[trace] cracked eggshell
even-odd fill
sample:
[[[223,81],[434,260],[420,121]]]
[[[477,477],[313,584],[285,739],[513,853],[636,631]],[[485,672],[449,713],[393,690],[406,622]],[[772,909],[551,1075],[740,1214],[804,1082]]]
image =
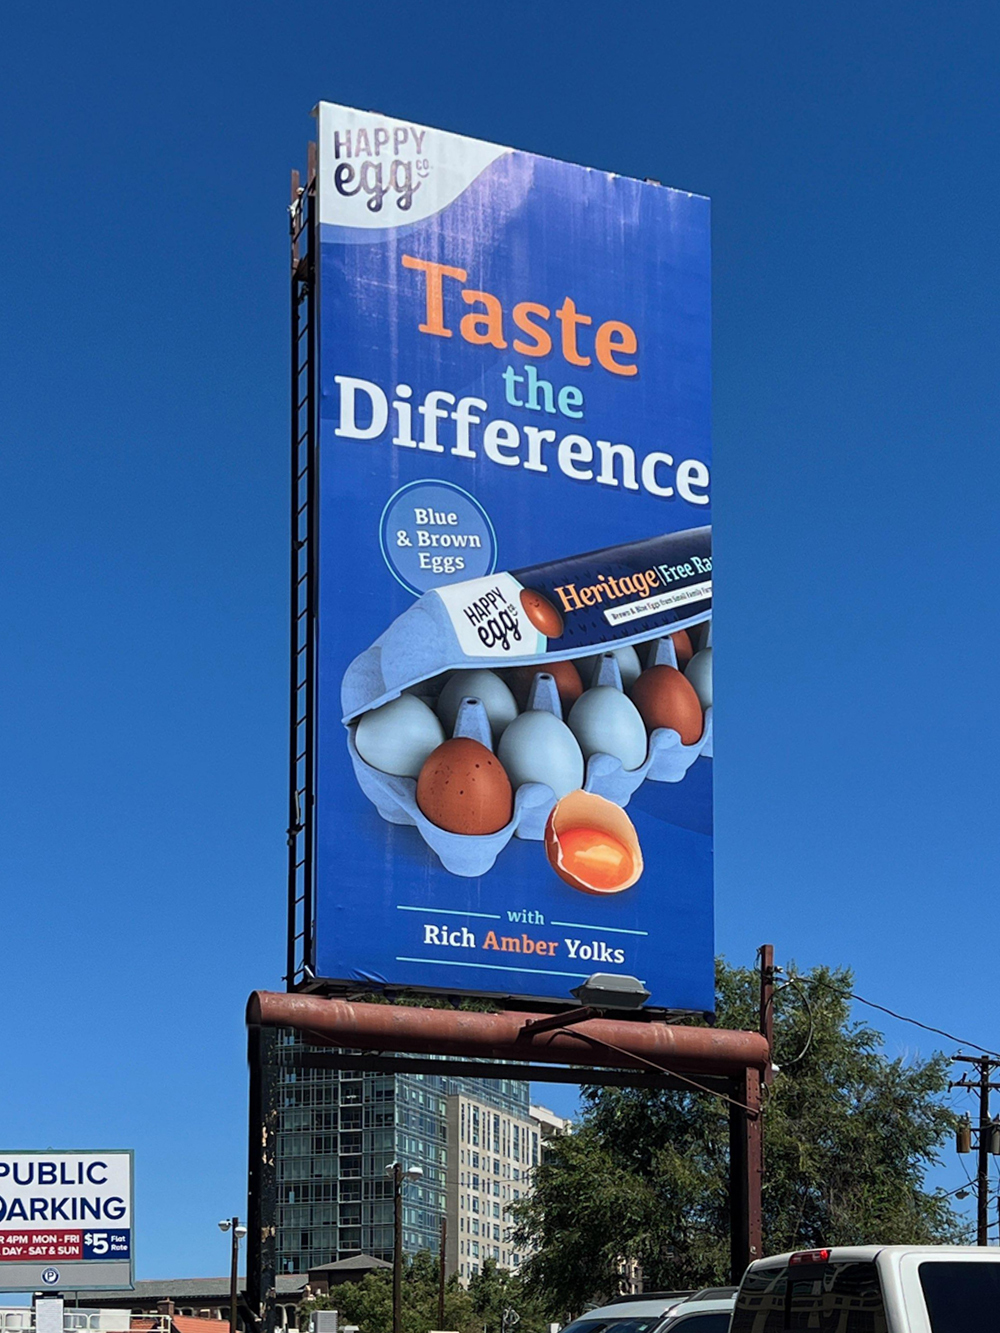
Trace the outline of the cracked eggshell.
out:
[[[384,773],[402,777],[416,778],[429,754],[443,742],[446,736],[439,720],[427,703],[412,695],[404,694],[362,715],[358,722],[355,735],[355,746],[362,759],[372,767]]]
[[[646,758],[647,744],[646,730],[639,712],[636,707],[626,695],[612,686],[596,686],[584,692],[572,707],[568,720],[568,725],[576,737],[585,758],[598,753],[608,754],[619,759],[625,769],[629,771],[639,768]]]
[[[550,787],[557,799],[582,786],[584,779],[584,760],[575,736],[566,724],[546,710],[524,712],[509,724],[500,740],[497,755],[515,789],[527,782],[543,783]]]
[[[437,701],[437,713],[449,734],[453,731],[462,700],[469,697],[480,699],[483,704],[489,720],[494,742],[498,741],[507,725],[517,716],[517,706],[513,695],[507,685],[492,671],[485,669],[473,669],[466,671],[456,671],[445,684]]]
[[[547,859],[557,875],[573,887],[583,892],[603,896],[619,893],[633,886],[642,875],[644,866],[641,848],[636,831],[628,815],[618,805],[595,794],[579,790],[570,793],[555,804],[546,824],[544,842]],[[613,842],[626,850],[631,860],[631,866],[614,886],[595,884],[586,872],[586,867],[577,859],[571,863],[566,844],[572,835],[580,832],[609,834]]]

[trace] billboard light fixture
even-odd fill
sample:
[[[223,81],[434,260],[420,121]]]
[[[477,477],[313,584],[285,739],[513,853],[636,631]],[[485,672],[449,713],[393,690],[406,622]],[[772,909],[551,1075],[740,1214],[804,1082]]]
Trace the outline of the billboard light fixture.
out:
[[[570,992],[581,1004],[601,1009],[614,1009],[637,1010],[645,1004],[651,994],[640,980],[632,976],[618,974],[596,973]]]

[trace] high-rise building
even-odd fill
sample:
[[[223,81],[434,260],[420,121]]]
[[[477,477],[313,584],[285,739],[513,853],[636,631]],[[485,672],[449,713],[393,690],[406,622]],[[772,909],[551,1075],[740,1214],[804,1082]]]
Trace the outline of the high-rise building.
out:
[[[533,1151],[537,1161],[538,1127],[531,1128],[528,1085],[522,1081],[457,1078],[446,1073],[429,1075],[363,1073],[345,1070],[285,1068],[282,1072],[277,1159],[278,1191],[278,1272],[299,1273],[360,1253],[391,1260],[393,1247],[392,1182],[385,1169],[394,1161],[423,1168],[421,1179],[403,1185],[403,1249],[408,1255],[424,1250],[439,1253],[441,1215],[448,1218],[447,1271],[466,1265],[464,1279],[478,1269],[482,1255],[484,1215],[472,1212],[472,1198],[486,1202],[482,1181],[489,1178],[489,1255],[500,1244],[502,1266],[514,1266],[513,1250],[493,1239],[493,1227],[504,1218],[493,1218],[493,1203],[506,1204],[523,1193]],[[472,1142],[473,1120],[468,1120],[468,1142],[462,1140],[462,1107],[478,1112],[480,1137],[489,1114],[490,1171],[471,1167],[472,1153],[487,1153]],[[302,1043],[299,1034],[283,1029],[279,1039],[285,1047]],[[480,1178],[477,1190],[462,1182],[463,1174]],[[451,1262],[452,1239],[464,1245]],[[492,1152],[498,1122],[501,1152]],[[468,1209],[462,1214],[459,1194],[465,1194]],[[493,1181],[500,1182],[501,1195],[492,1195]],[[471,1230],[472,1219],[480,1224],[478,1238]],[[473,1239],[479,1245],[480,1257],[470,1249]]]
[[[446,1272],[457,1272],[464,1284],[491,1257],[500,1267],[517,1269],[523,1256],[512,1240],[510,1207],[528,1193],[532,1167],[539,1162],[540,1126],[532,1120],[526,1104],[523,1111],[511,1111],[484,1097],[478,1087],[470,1087],[447,1096],[447,1219]]]

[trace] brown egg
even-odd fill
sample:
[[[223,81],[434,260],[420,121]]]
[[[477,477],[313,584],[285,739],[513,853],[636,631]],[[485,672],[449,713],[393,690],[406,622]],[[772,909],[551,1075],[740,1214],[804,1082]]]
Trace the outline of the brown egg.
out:
[[[674,632],[670,635],[672,639],[678,662],[678,666],[682,671],[693,656],[694,651],[691,639],[687,631],[682,630]]]
[[[659,728],[668,728],[677,732],[685,745],[692,745],[701,738],[704,722],[700,701],[692,685],[679,670],[665,664],[654,666],[642,672],[631,688],[630,695],[649,732]]]
[[[513,817],[513,795],[509,778],[497,758],[482,744],[470,738],[454,738],[437,747],[424,762],[417,779],[416,798],[420,810],[435,825],[450,832],[471,836],[495,833],[506,826]]]
[[[529,621],[547,638],[557,638],[562,635],[564,627],[563,617],[555,606],[542,594],[532,589],[523,589],[520,595],[521,605]]]
[[[526,708],[533,679],[540,672],[548,673],[554,677],[564,716],[583,691],[583,684],[577,666],[572,661],[553,661],[525,667],[513,668],[509,671],[508,684],[521,711]]]

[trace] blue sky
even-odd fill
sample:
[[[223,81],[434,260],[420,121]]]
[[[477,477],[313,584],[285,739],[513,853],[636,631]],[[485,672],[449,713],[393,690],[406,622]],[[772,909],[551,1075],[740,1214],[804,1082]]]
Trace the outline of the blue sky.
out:
[[[998,495],[997,12],[987,4],[691,5],[315,3],[84,7],[11,0],[0,43],[2,285],[0,609],[7,647],[0,659],[0,859],[7,1093],[0,1114],[3,1146],[135,1146],[140,1277],[223,1272],[228,1252],[215,1220],[243,1208],[245,1191],[243,1003],[250,988],[281,985],[284,921],[287,296],[285,211],[289,169],[304,162],[312,105],[323,97],[711,195],[714,220],[718,947],[733,961],[750,962],[760,941],[774,941],[780,960],[854,966],[859,992],[996,1048],[994,906],[1000,855],[997,820]],[[934,1039],[889,1023],[889,1050],[928,1053]],[[957,1186],[962,1170],[952,1157],[941,1179]]]

